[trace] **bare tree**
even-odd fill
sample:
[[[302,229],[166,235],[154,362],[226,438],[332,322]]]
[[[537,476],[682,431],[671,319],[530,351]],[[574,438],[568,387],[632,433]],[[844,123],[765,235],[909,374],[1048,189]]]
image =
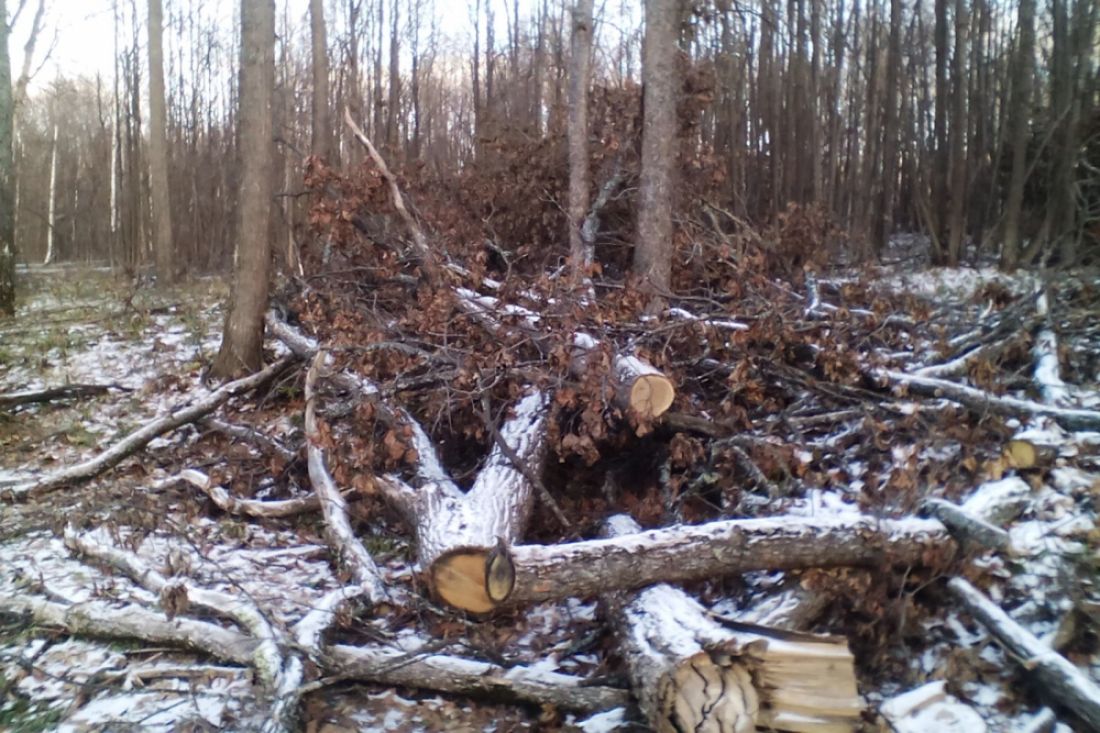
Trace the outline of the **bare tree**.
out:
[[[0,0],[0,315],[15,315],[15,256],[14,228],[15,174],[13,152],[13,114],[14,110],[11,80],[11,71],[8,44],[9,30],[6,5],[6,0]]]
[[[583,272],[594,260],[593,247],[583,239],[581,229],[588,205],[590,184],[588,153],[588,89],[589,85],[593,16],[593,0],[578,0],[573,10],[572,47],[572,65],[570,85],[570,110],[568,131],[570,168],[568,222],[571,262],[575,272]]]
[[[241,60],[239,106],[239,149],[241,173],[240,193],[237,211],[237,253],[231,302],[220,350],[212,368],[214,376],[223,377],[259,370],[262,360],[263,318],[267,304],[270,264],[270,218],[272,202],[274,161],[272,135],[273,119],[275,0],[241,0]]]
[[[968,127],[967,120],[966,46],[968,35],[968,14],[965,0],[955,0],[955,43],[952,75],[954,91],[951,119],[951,199],[948,250],[948,264],[955,267],[959,262],[965,238],[967,179],[966,147]]]
[[[313,86],[312,93],[312,152],[333,165],[337,162],[332,156],[332,134],[329,110],[329,69],[326,28],[324,16],[323,0],[309,0],[312,61],[311,65]]]
[[[150,124],[149,166],[155,262],[158,281],[162,285],[173,282],[176,276],[168,176],[168,154],[166,134],[167,123],[162,40],[163,33],[162,0],[149,0],[148,7],[149,100]]]
[[[644,105],[642,157],[638,210],[638,236],[634,254],[634,269],[648,288],[658,294],[666,293],[670,290],[673,249],[672,233],[672,169],[676,144],[676,56],[678,51],[677,38],[680,4],[677,0],[645,0],[644,74]],[[652,301],[654,309],[661,302],[659,297]]]

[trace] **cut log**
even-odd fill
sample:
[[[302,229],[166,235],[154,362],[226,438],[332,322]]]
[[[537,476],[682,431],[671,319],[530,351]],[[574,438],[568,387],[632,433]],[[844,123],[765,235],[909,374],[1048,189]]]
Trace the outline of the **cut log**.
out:
[[[1014,621],[997,605],[964,579],[956,577],[947,582],[947,587],[950,592],[1024,668],[1030,672],[1049,698],[1071,709],[1091,731],[1100,730],[1100,689],[1086,674]]]
[[[605,591],[634,589],[658,582],[685,582],[756,570],[906,564],[944,565],[953,558],[957,547],[942,523],[928,519],[893,520],[862,516],[817,519],[791,516],[779,516],[766,519],[728,520],[693,526],[676,526],[617,537],[554,545],[520,545],[511,547],[508,555],[514,569],[513,591],[499,602],[518,605],[570,597],[593,597]]]
[[[772,632],[765,628],[732,630],[709,617],[705,609],[683,591],[662,583],[635,593],[607,593],[601,597],[616,629],[620,652],[626,662],[633,688],[648,722],[659,733],[697,732],[702,733],[746,733],[760,727],[780,730],[813,732],[850,731],[858,722],[861,710],[854,672],[854,660],[844,639]],[[620,515],[609,520],[605,533],[614,536],[638,533],[639,527],[631,518]]]
[[[1057,448],[1051,445],[1043,445],[1021,438],[1014,438],[1007,443],[1004,450],[1004,454],[1012,468],[1023,470],[1052,467],[1059,454]]]
[[[675,398],[675,387],[670,379],[648,363],[635,356],[627,354],[616,354],[612,361],[612,378],[616,386],[616,401],[618,405],[645,419],[656,419],[668,410]],[[493,334],[511,327],[505,324],[506,319],[515,319],[524,334],[538,340],[544,339],[545,333],[540,329],[541,316],[533,311],[516,305],[502,303],[494,296],[485,296],[464,288],[457,288],[455,293],[461,307]],[[582,375],[586,372],[589,354],[601,347],[599,340],[586,333],[578,332],[573,335],[573,351],[569,369],[575,374]]]
[[[417,538],[419,564],[428,574],[432,589],[441,600],[457,608],[476,613],[490,612],[497,604],[489,594],[507,596],[511,584],[489,584],[491,563],[497,570],[492,577],[500,579],[500,570],[507,570],[507,547],[518,541],[526,528],[533,504],[534,488],[525,473],[539,474],[545,452],[545,431],[549,400],[545,393],[533,391],[517,403],[514,416],[500,430],[500,438],[526,467],[524,471],[516,466],[499,444],[495,445],[470,490],[464,494],[449,478],[426,482],[417,489],[392,476],[382,478],[380,484],[386,496],[404,514],[407,524],[414,528]]]
[[[988,523],[979,517],[973,515],[953,503],[937,498],[929,498],[922,501],[921,508],[925,513],[942,521],[965,549],[967,547],[1012,552],[1010,536],[1005,530]]]

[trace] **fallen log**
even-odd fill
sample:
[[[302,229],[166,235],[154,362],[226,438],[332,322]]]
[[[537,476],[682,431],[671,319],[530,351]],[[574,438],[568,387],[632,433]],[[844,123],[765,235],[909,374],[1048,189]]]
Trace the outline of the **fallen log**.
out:
[[[947,587],[952,596],[961,602],[966,610],[985,627],[999,644],[1029,672],[1049,697],[1073,711],[1093,731],[1100,730],[1100,688],[1086,674],[1014,621],[999,607],[966,580],[956,577],[947,582]]]
[[[549,401],[545,393],[533,390],[516,405],[515,414],[500,430],[500,441],[495,445],[469,491],[463,493],[451,479],[427,481],[416,489],[394,476],[382,477],[379,483],[388,499],[402,514],[406,522],[416,532],[419,564],[428,574],[431,587],[440,599],[452,606],[476,613],[490,612],[511,589],[507,579],[489,572],[491,566],[499,570],[508,566],[496,564],[508,547],[520,539],[527,526],[533,505],[534,487],[526,474],[539,474],[545,453],[545,432]],[[507,452],[511,452],[526,469],[518,467]]]
[[[88,480],[101,474],[142,449],[157,437],[197,420],[212,412],[233,397],[260,386],[281,373],[297,359],[291,356],[281,358],[255,374],[224,384],[216,390],[198,399],[190,405],[178,406],[167,415],[153,421],[134,431],[93,458],[68,468],[32,481],[4,488],[0,493],[0,498],[10,501],[23,500],[45,494],[71,484]]]
[[[921,504],[921,508],[924,513],[942,521],[964,548],[968,547],[994,550],[1008,553],[1012,552],[1011,540],[1008,532],[985,521],[979,517],[967,512],[964,508],[939,498],[927,498]]]
[[[48,402],[56,400],[69,399],[81,399],[101,395],[113,390],[118,390],[127,392],[132,391],[128,388],[113,384],[107,385],[85,384],[71,384],[42,390],[26,391],[0,394],[0,408],[12,408],[24,405]]]
[[[592,597],[610,590],[629,590],[660,582],[685,582],[757,570],[777,570],[816,567],[910,564],[943,565],[952,560],[957,548],[943,524],[934,520],[913,518],[894,520],[863,516],[824,518],[779,516],[765,519],[727,520],[692,526],[676,526],[617,537],[553,545],[521,545],[509,547],[506,555],[513,581],[509,594],[493,599],[497,605],[519,605],[570,597]]]
[[[879,369],[871,374],[896,386],[903,386],[912,392],[929,396],[948,399],[962,405],[978,415],[995,414],[1017,417],[1048,417],[1070,430],[1100,430],[1100,412],[1086,409],[1064,408],[1023,399],[993,395],[985,391],[945,380],[917,376],[889,370]]]
[[[861,710],[854,672],[854,660],[843,638],[784,633],[745,624],[736,631],[715,621],[692,597],[670,585],[660,584],[635,592],[606,593],[601,597],[617,633],[620,652],[626,662],[634,691],[649,724],[659,733],[679,733],[683,731],[748,733],[757,727],[804,732],[849,731],[857,724]],[[621,514],[608,520],[604,533],[615,537],[637,533],[640,527],[630,518]]]
[[[347,505],[327,469],[316,419],[316,383],[321,369],[326,360],[326,355],[323,351],[316,354],[307,373],[304,389],[306,398],[305,417],[305,428],[307,444],[307,468],[324,516],[326,540],[337,558],[359,585],[372,604],[378,604],[388,597],[378,568],[372,557],[353,532],[347,512]]]
[[[335,645],[323,648],[320,656],[324,672],[345,679],[367,681],[385,685],[398,685],[451,693],[503,698],[585,712],[592,712],[624,706],[629,703],[629,692],[619,688],[591,685],[583,678],[520,666],[507,668],[494,664],[441,654],[422,654],[394,648]],[[245,666],[250,664],[258,642],[247,635],[212,623],[180,617],[169,619],[163,614],[135,604],[119,604],[97,601],[68,605],[24,595],[1,595],[0,613],[30,617],[36,624],[58,628],[70,634],[97,637],[131,639],[193,650],[221,660]]]

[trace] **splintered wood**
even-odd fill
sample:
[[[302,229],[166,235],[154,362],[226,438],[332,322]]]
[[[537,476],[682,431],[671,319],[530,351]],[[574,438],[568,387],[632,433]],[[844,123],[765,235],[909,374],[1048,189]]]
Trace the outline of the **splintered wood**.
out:
[[[858,721],[861,710],[854,670],[854,659],[843,638],[790,633],[744,624],[731,629],[708,615],[705,609],[685,592],[662,583],[635,593],[606,593],[601,597],[618,635],[619,650],[627,664],[633,688],[648,722],[660,733],[695,731],[702,733],[746,733],[760,727],[812,733],[851,731]],[[614,537],[639,533],[640,527],[631,519],[622,514],[607,521],[604,534]]]

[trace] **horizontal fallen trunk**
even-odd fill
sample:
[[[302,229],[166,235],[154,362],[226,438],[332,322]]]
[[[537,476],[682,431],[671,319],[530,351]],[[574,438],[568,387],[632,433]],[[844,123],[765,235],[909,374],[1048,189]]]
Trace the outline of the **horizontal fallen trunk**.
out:
[[[974,547],[982,549],[991,549],[1003,552],[1011,552],[1011,541],[1008,532],[985,521],[981,518],[971,514],[963,508],[944,500],[936,498],[927,498],[920,504],[923,512],[941,521],[964,547]]]
[[[979,415],[990,413],[1015,417],[1048,417],[1070,430],[1100,430],[1100,412],[1084,409],[1063,408],[1023,399],[999,396],[971,387],[944,380],[917,376],[889,370],[875,370],[873,374],[896,386],[903,386],[914,393],[951,400],[960,404]]]
[[[320,657],[323,672],[348,679],[520,701],[582,712],[594,712],[623,706],[629,703],[629,693],[622,689],[591,685],[583,678],[519,666],[507,668],[484,662],[440,654],[419,654],[398,649],[334,645],[323,649]],[[100,601],[66,605],[30,596],[0,596],[0,612],[27,617],[40,625],[59,628],[70,634],[110,638],[135,639],[159,645],[170,645],[203,653],[213,658],[245,666],[251,663],[258,642],[247,635],[211,623],[184,618],[169,619],[163,614],[132,604],[116,604]]]
[[[676,526],[619,537],[553,545],[522,545],[511,547],[507,554],[514,580],[511,592],[498,600],[498,604],[524,604],[570,597],[591,597],[607,591],[633,589],[659,582],[686,582],[757,570],[907,564],[944,565],[952,559],[957,548],[943,524],[934,520],[909,518],[896,521],[863,516],[814,519],[802,517],[782,516],[765,519],[730,520],[692,526]]]
[[[28,391],[0,394],[0,408],[10,408],[30,404],[41,403],[65,399],[80,399],[104,394],[113,389],[128,392],[132,390],[116,385],[76,384],[71,384],[63,386],[34,391]]]
[[[636,592],[613,592],[601,597],[617,631],[620,653],[626,662],[635,693],[650,725],[659,733],[679,733],[683,731],[748,733],[757,727],[804,732],[850,731],[858,721],[861,710],[854,670],[854,660],[843,638],[783,633],[744,625],[735,630],[712,619],[703,607],[681,590],[662,583]],[[621,536],[637,533],[640,527],[631,519],[621,514],[608,521],[605,534]]]
[[[280,359],[255,374],[224,384],[218,389],[188,405],[175,407],[167,416],[156,419],[131,433],[93,458],[71,467],[33,481],[4,488],[0,493],[0,498],[8,500],[20,500],[42,495],[71,484],[91,479],[118,464],[123,460],[141,450],[157,437],[204,417],[232,398],[262,385],[279,374],[297,360],[293,357],[287,356]]]
[[[1004,611],[963,578],[953,578],[947,584],[948,590],[991,634],[1035,679],[1049,698],[1069,708],[1093,731],[1100,730],[1100,688],[1086,674],[1010,618]]]

